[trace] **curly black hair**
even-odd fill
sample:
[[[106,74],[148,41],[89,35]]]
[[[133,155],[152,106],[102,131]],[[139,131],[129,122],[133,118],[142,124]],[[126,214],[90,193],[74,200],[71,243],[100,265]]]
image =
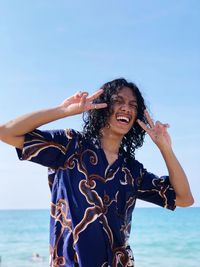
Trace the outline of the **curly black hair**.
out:
[[[90,110],[84,113],[83,116],[84,125],[83,126],[83,135],[86,140],[95,141],[100,139],[101,135],[101,129],[105,127],[109,118],[113,111],[113,105],[112,96],[118,94],[123,87],[127,87],[131,89],[133,93],[136,97],[138,106],[137,115],[136,119],[140,119],[142,121],[146,124],[148,124],[144,115],[144,111],[146,107],[144,100],[140,91],[137,86],[133,83],[128,81],[123,78],[119,78],[111,81],[104,84],[101,88],[104,89],[103,93],[96,99],[95,99],[94,103],[106,103],[108,104],[107,108],[102,109]],[[136,121],[132,126],[128,133],[123,137],[120,147],[119,152],[125,156],[135,158],[135,150],[143,145],[145,134],[145,132]]]

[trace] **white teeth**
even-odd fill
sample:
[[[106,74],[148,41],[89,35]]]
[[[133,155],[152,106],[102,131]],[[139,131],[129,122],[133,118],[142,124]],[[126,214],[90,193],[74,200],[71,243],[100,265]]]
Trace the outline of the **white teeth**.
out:
[[[128,124],[130,122],[130,118],[129,118],[122,116],[118,116],[117,118],[118,122],[119,120],[126,121]]]

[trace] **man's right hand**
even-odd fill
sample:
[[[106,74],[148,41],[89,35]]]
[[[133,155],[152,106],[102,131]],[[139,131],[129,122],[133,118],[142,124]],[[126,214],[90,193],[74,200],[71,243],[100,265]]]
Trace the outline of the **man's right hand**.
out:
[[[66,117],[82,113],[82,112],[93,109],[99,109],[108,107],[106,103],[102,103],[94,104],[92,103],[98,96],[102,94],[103,90],[104,89],[100,89],[90,96],[89,97],[87,92],[79,92],[63,101],[61,105],[53,108],[41,110],[23,115],[3,125],[0,125],[0,140],[11,145],[21,149],[23,147],[24,139],[24,135],[29,132],[43,125],[56,120]]]
[[[76,93],[72,96],[63,101],[59,107],[62,108],[63,111],[66,116],[70,116],[82,113],[88,110],[95,109],[107,108],[107,103],[103,103],[93,104],[93,100],[94,100],[103,93],[103,89],[100,89],[95,92],[95,93],[90,96],[89,96],[87,92],[78,92]]]

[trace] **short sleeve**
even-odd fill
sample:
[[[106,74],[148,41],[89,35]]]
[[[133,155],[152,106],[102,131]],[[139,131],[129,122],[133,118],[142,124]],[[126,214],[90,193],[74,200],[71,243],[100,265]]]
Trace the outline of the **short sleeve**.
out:
[[[78,144],[78,133],[72,129],[62,130],[40,131],[42,130],[35,129],[34,131],[25,134],[25,138],[24,145],[22,150],[17,149],[17,153],[20,160],[26,160],[34,162],[42,165],[48,167],[56,169],[64,166],[65,162],[74,152],[77,148]]]
[[[174,190],[171,184],[170,183],[169,176],[163,176],[159,177],[154,174],[149,172],[144,168],[142,164],[139,164],[139,174],[137,180],[137,198],[141,200],[147,201],[171,210],[173,210],[176,208],[175,203],[176,195]]]

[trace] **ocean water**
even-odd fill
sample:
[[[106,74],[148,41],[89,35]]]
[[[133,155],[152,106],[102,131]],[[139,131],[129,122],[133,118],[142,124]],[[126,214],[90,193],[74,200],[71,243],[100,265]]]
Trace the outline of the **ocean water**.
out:
[[[159,208],[136,208],[133,214],[133,220],[130,240],[130,244],[133,250],[137,267],[200,267],[200,208],[177,208],[175,212]],[[43,267],[48,266],[49,214],[49,210],[2,210],[0,213],[0,256],[1,258],[0,267]],[[42,256],[42,261],[32,261],[32,255],[34,252],[38,253]]]

